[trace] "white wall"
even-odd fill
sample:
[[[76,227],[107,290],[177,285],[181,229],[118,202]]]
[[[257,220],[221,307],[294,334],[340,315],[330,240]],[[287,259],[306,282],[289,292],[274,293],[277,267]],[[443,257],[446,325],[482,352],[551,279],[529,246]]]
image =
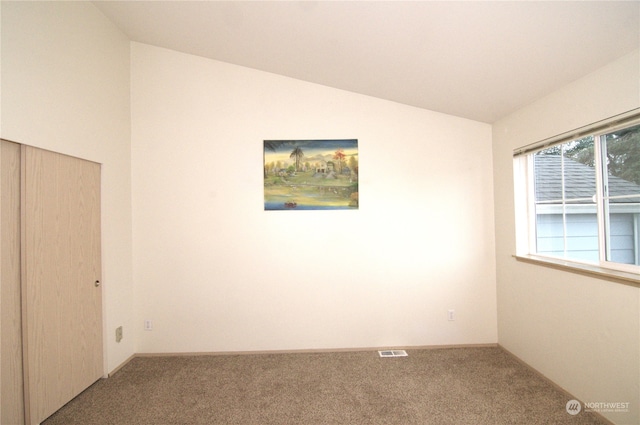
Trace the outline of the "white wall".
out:
[[[204,352],[309,349],[497,343],[491,145],[491,126],[146,45],[132,43],[132,133],[134,274],[139,352]],[[311,139],[315,138],[355,138],[359,139],[360,209],[355,211],[263,211],[263,139]],[[142,331],[143,319],[153,320],[153,331]],[[447,309],[457,311],[457,321],[447,322]]]
[[[497,277],[498,281],[498,323],[499,343],[584,402],[631,402],[629,413],[604,413],[617,424],[640,424],[640,289],[614,282],[516,261],[512,256],[515,252],[514,199],[512,149],[640,107],[640,60],[637,51],[499,121],[493,126],[493,152],[495,196]]]
[[[92,4],[76,2],[2,2],[2,64],[1,137],[10,140],[102,163],[102,210],[103,280],[107,371],[111,371],[134,352],[132,313],[131,197],[129,72],[130,58],[129,41]],[[125,337],[121,343],[115,344],[115,327],[123,325]]]

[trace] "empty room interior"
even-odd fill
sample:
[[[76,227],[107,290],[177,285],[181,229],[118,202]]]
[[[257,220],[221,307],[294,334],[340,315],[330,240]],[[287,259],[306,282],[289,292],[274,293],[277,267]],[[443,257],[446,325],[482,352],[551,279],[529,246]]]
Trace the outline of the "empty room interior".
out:
[[[640,424],[640,3],[635,1],[552,2],[186,1],[33,2],[1,1],[0,127],[2,171],[1,414],[3,424],[41,423],[68,400],[50,408],[45,389],[86,368],[85,359],[67,361],[63,351],[76,346],[96,364],[85,385],[74,383],[70,399],[95,382],[114,380],[137,360],[184,356],[350,354],[404,349],[409,357],[383,360],[398,365],[434,351],[488,349],[503,353],[567,395],[557,414],[577,423],[591,413],[604,424]],[[349,184],[348,207],[305,210],[291,200],[279,211],[266,210],[267,181],[293,192],[332,176],[324,167],[341,169],[334,181]],[[286,147],[297,141],[357,141],[357,157],[345,162],[338,155],[309,171],[289,156],[274,170],[265,160],[274,140]],[[38,200],[49,205],[67,201],[94,218],[45,218]],[[90,233],[84,225],[97,224],[97,236],[78,249],[81,256],[63,260],[75,224],[82,236]],[[64,291],[63,261],[70,276],[80,276],[95,298],[85,303],[75,289]],[[78,303],[84,316],[77,328],[66,301]],[[47,178],[47,157],[63,168]],[[93,248],[98,264],[89,267],[84,255]],[[293,420],[257,420],[251,423],[304,423]],[[73,157],[89,167],[65,165]],[[98,180],[88,195],[89,174]],[[80,192],[89,200],[68,200]]]

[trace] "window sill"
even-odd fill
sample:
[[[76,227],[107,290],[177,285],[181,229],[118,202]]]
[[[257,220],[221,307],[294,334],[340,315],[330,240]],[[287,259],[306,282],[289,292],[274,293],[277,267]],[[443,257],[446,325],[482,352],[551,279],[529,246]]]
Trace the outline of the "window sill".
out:
[[[532,255],[512,255],[516,260],[571,272],[609,280],[619,283],[628,285],[640,288],[640,275],[635,273],[616,270],[605,268],[595,265],[583,264],[564,260]]]

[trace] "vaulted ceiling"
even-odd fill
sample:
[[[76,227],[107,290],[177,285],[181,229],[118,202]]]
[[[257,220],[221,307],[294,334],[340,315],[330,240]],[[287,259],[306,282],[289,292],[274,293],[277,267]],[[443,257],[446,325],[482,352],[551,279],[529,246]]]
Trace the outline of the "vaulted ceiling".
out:
[[[149,44],[427,109],[490,123],[637,49],[640,43],[640,2],[630,1],[279,1],[95,1],[95,5],[133,41]]]

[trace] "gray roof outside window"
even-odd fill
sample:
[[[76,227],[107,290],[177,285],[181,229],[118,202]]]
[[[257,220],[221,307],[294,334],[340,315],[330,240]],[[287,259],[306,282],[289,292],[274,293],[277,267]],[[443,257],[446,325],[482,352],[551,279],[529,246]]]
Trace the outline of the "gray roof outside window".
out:
[[[538,154],[534,156],[536,202],[540,202],[557,200],[559,204],[562,199],[561,160],[561,155]],[[565,157],[564,162],[565,192],[565,200],[584,198],[591,199],[596,193],[596,181],[594,168],[569,158]],[[640,199],[640,186],[632,182],[613,176],[609,174],[609,196],[635,195],[639,198],[629,199],[619,199],[614,202],[637,203]]]

